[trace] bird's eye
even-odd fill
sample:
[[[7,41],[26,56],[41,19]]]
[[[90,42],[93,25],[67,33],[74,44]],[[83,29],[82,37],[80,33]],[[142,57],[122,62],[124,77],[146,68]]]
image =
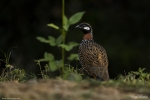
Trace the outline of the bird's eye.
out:
[[[85,27],[82,29],[89,30],[91,29],[89,27]]]

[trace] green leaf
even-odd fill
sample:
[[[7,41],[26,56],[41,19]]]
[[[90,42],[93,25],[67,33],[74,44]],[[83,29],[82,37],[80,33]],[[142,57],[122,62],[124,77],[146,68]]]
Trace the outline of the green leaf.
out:
[[[67,44],[73,47],[78,46],[80,44],[75,42],[74,42],[70,42]]]
[[[74,42],[69,42],[68,44],[70,48],[70,50],[74,47],[80,45],[78,43]]]
[[[68,58],[68,60],[72,61],[73,60],[79,60],[78,54],[71,54]]]
[[[80,45],[78,43],[74,42],[70,42],[67,44],[59,44],[58,46],[63,48],[67,51],[69,51],[74,47]]]
[[[58,45],[58,44],[62,43],[63,39],[61,34],[56,40],[56,44]]]
[[[66,15],[63,16],[64,24],[64,25],[68,25],[68,17],[67,19]]]
[[[62,60],[58,61],[60,60],[55,60],[57,61],[51,61],[49,62],[49,66],[51,71],[55,71],[62,67]]]
[[[132,72],[136,75],[139,75],[141,73],[137,72]]]
[[[9,64],[5,64],[6,68],[13,68],[13,66]]]
[[[69,74],[67,79],[71,81],[77,82],[81,82],[82,80],[82,76],[79,74],[75,73],[71,73]]]
[[[54,59],[54,58],[53,54],[45,52],[44,57],[45,59],[49,61],[53,61]]]
[[[51,46],[55,46],[56,44],[55,38],[51,36],[48,36],[48,40],[42,37],[37,37],[37,39],[41,42],[45,43],[49,43]]]
[[[42,37],[37,37],[35,38],[41,42],[45,43],[49,43],[49,40],[46,39]]]
[[[51,61],[50,60],[49,65],[51,71],[56,71],[58,69],[56,65],[55,61]]]
[[[69,22],[70,26],[72,24],[74,24],[80,21],[82,17],[85,12],[79,12],[75,14],[70,17]]]
[[[63,28],[66,30],[64,31],[68,31],[69,25],[64,25]]]
[[[67,51],[70,51],[71,50],[69,46],[65,44],[59,44],[58,46],[63,48]]]
[[[37,62],[41,61],[39,62],[50,61],[44,58],[36,60],[33,61]]]
[[[51,27],[58,30],[60,28],[58,26],[52,23],[46,25],[50,27]]]
[[[63,61],[61,60],[56,60],[55,62],[58,68],[61,68],[63,65]]]
[[[143,73],[142,72],[146,69],[144,68],[139,68],[139,72]]]
[[[63,17],[64,22],[63,29],[64,27],[65,31],[68,31],[69,26],[69,22],[67,17],[66,16],[65,14]]]
[[[49,42],[51,46],[55,46],[56,44],[55,38],[51,36],[48,36]]]

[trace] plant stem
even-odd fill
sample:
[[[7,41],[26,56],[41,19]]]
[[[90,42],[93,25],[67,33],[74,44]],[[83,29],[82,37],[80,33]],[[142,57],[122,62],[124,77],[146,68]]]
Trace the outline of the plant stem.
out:
[[[44,77],[44,76],[43,72],[41,68],[40,62],[38,62],[38,66],[39,65],[42,77],[43,79]]]
[[[64,28],[63,29],[64,23],[64,17],[63,19],[64,15],[65,11],[64,12],[65,0],[62,0],[62,34],[63,40],[63,44],[65,44],[65,38],[66,34]],[[62,75],[64,71],[64,67],[65,57],[65,51],[63,47],[62,50]]]

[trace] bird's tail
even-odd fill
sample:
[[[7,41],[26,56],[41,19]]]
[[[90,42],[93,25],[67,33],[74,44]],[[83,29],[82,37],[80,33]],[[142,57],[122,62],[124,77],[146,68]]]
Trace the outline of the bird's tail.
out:
[[[107,69],[106,72],[105,70],[102,76],[96,76],[96,79],[102,81],[108,81],[109,79],[109,74]]]

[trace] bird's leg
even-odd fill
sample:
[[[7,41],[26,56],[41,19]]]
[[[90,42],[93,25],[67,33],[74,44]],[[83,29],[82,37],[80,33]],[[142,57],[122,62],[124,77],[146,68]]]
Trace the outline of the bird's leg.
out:
[[[96,81],[96,76],[94,74],[94,78]]]

